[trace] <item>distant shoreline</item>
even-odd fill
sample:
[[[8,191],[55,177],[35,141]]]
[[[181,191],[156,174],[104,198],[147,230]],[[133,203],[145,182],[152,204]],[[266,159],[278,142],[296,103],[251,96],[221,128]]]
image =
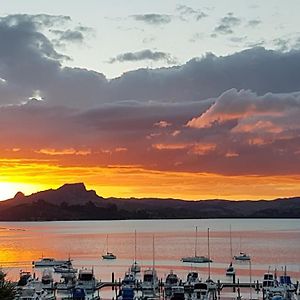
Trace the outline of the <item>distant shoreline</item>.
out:
[[[270,200],[259,200],[255,201],[249,200],[234,201],[230,200],[208,200],[190,201],[175,199],[159,199],[151,198],[137,199],[133,198],[129,199],[109,198],[105,199],[97,195],[95,191],[88,191],[83,183],[66,184],[55,190],[49,190],[43,191],[26,196],[19,192],[14,198],[0,202],[0,221],[28,222],[39,221],[89,221],[93,220],[98,221],[102,220],[106,221],[113,220],[169,220],[184,219],[296,219],[300,218],[300,197],[286,198]]]

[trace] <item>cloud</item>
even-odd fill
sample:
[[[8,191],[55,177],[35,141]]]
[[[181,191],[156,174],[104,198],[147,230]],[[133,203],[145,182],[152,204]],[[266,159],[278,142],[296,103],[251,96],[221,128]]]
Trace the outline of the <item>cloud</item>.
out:
[[[40,29],[46,27],[51,27],[55,25],[59,25],[60,26],[70,22],[71,20],[70,16],[58,15],[38,14],[34,15],[24,14],[15,14],[13,15],[9,15],[4,17],[0,17],[0,22],[6,24],[11,27],[19,26],[20,24],[27,26],[33,27],[36,29]]]
[[[262,23],[261,20],[257,19],[251,19],[253,20],[249,20],[247,23],[247,26],[250,27],[254,28],[255,27],[256,27]]]
[[[164,14],[148,13],[150,14],[138,14],[130,16],[134,19],[134,20],[143,22],[150,25],[163,25],[171,22],[173,16]]]
[[[79,42],[79,43],[83,42],[84,38],[84,36],[82,32],[81,31],[71,30],[69,29],[65,31],[59,30],[51,30],[51,32],[58,36],[58,41],[61,42]]]
[[[241,19],[234,16],[233,13],[228,13],[227,15],[220,20],[220,24],[216,27],[215,26],[214,33],[217,34],[231,34],[234,32],[234,28],[241,24]]]
[[[158,61],[162,60],[168,63],[168,64],[172,64],[176,63],[176,59],[173,57],[168,53],[163,52],[159,51],[153,51],[149,49],[139,51],[135,52],[129,52],[117,55],[116,57],[110,59],[109,62],[110,63],[120,62],[137,61],[147,60]]]
[[[209,53],[201,57],[194,58],[182,65],[167,68],[153,69],[141,69],[125,73],[120,77],[109,80],[101,73],[81,68],[64,67],[61,62],[66,59],[65,55],[57,52],[52,42],[28,20],[26,24],[15,21],[19,18],[15,17],[13,24],[6,19],[0,19],[0,39],[6,43],[0,43],[0,72],[1,76],[0,87],[0,105],[21,104],[38,95],[47,105],[60,105],[79,108],[91,108],[100,106],[105,103],[135,100],[141,102],[153,101],[162,102],[179,102],[202,101],[209,98],[216,97],[225,91],[233,87],[239,89],[250,89],[259,94],[270,92],[283,93],[300,90],[300,52],[296,50],[286,52],[267,50],[263,48],[253,48],[225,56],[219,56]],[[163,58],[162,63],[171,58],[164,52],[153,55],[154,51],[146,51],[146,57]],[[145,52],[133,52],[128,59],[138,59],[145,58]]]
[[[183,19],[185,20],[186,17],[192,17],[197,21],[198,21],[208,16],[208,15],[199,9],[194,9],[191,7],[184,5],[178,5],[176,9],[178,10],[180,14]]]
[[[294,114],[296,110],[300,110],[300,92],[285,94],[272,94],[270,93],[260,96],[248,90],[241,90],[231,89],[222,94],[210,108],[203,114],[199,117],[193,119],[188,122],[187,126],[198,128],[207,128],[220,125],[230,121],[236,121],[240,122],[233,128],[237,128],[246,121],[255,125],[262,131],[270,128],[271,120],[281,120],[285,116],[287,121],[290,116]],[[263,123],[262,119],[266,119]]]
[[[165,128],[173,125],[172,124],[172,123],[162,120],[161,121],[154,123],[153,126],[159,127],[161,128]]]

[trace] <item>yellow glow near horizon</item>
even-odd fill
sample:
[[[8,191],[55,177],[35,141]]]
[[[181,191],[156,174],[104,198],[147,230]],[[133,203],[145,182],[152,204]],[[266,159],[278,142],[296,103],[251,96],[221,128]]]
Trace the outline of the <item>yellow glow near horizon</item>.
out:
[[[273,199],[279,197],[285,197],[298,196],[300,192],[299,188],[300,176],[226,176],[217,174],[201,173],[178,172],[158,171],[148,170],[134,166],[87,167],[63,166],[51,165],[44,162],[27,162],[9,160],[4,164],[0,165],[0,199],[3,200],[14,196],[16,192],[21,191],[25,194],[30,194],[34,192],[51,188],[57,188],[65,183],[85,182],[87,189],[96,189],[97,195],[105,197],[122,197],[126,198],[135,197],[140,198],[144,197],[171,198],[178,198],[190,200],[221,198],[233,200],[244,199],[254,200],[261,199]]]
[[[3,200],[9,199],[15,196],[16,193],[20,191],[21,192],[22,192],[25,194],[30,194],[36,191],[38,191],[39,187],[41,188],[41,186],[37,185],[24,183],[16,182],[0,182],[0,201]]]

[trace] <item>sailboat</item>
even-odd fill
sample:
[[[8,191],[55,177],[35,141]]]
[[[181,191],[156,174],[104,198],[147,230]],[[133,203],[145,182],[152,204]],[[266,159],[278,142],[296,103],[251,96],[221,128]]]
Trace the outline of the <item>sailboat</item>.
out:
[[[250,261],[251,257],[247,254],[246,253],[241,251],[241,237],[240,240],[240,251],[239,255],[235,255],[234,258],[235,260],[246,261]]]
[[[154,238],[154,234],[153,237],[153,264],[152,268],[150,268],[144,271],[143,277],[143,281],[141,284],[142,294],[142,298],[155,299],[157,298],[157,293],[159,289],[159,282],[155,268],[155,251]]]
[[[233,266],[232,261],[233,256],[232,253],[232,243],[231,228],[231,224],[230,226],[230,257],[231,261],[230,264],[226,270],[226,276],[231,276],[235,275],[235,270]]]
[[[136,233],[136,229],[135,231],[135,242],[134,257],[134,261],[132,265],[131,266],[130,271],[135,274],[138,273],[140,273],[141,269],[140,265],[138,263],[136,258],[137,254],[137,244]]]
[[[196,225],[195,238],[195,252],[194,256],[185,257],[181,258],[182,263],[183,262],[196,263],[208,263],[213,261],[209,258],[204,256],[198,256],[197,253],[198,234],[198,229]]]
[[[107,249],[106,254],[102,255],[102,258],[107,260],[111,260],[116,259],[116,255],[115,255],[111,252],[108,251],[108,234],[106,238],[106,243]]]

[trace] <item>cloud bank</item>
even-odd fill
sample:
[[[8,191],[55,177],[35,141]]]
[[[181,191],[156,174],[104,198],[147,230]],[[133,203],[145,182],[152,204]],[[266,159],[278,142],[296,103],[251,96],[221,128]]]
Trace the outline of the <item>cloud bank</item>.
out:
[[[98,166],[121,165],[136,165],[153,170],[197,172],[209,172],[228,175],[288,175],[299,174],[300,156],[300,127],[298,119],[300,111],[300,52],[296,50],[286,52],[253,48],[222,57],[209,53],[199,58],[194,58],[182,65],[157,69],[141,69],[125,73],[120,77],[109,80],[101,73],[81,68],[64,67],[62,62],[69,58],[58,52],[52,42],[42,31],[41,27],[69,21],[69,17],[40,15],[36,16],[16,15],[0,19],[0,39],[6,43],[0,43],[0,150],[2,157],[17,159],[39,159],[66,165]],[[156,60],[161,59],[168,60],[170,54],[146,50],[138,52],[125,53],[113,59],[115,63],[124,61],[150,59]],[[81,30],[81,36],[69,32],[57,33],[62,38],[81,41],[85,33]],[[222,21],[229,29],[240,24],[232,14]],[[147,17],[142,20],[154,24],[166,22],[156,16]]]

